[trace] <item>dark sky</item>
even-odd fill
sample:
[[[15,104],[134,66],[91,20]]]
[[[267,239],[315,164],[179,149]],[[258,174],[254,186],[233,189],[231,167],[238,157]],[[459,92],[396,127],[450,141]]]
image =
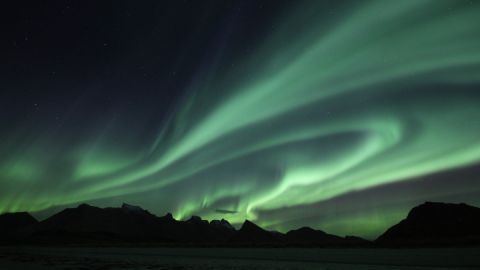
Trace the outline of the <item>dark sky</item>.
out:
[[[185,92],[185,87],[197,76],[202,76],[213,62],[219,61],[224,65],[232,65],[235,60],[249,54],[257,41],[262,39],[272,25],[270,20],[287,5],[278,1],[266,3],[262,1],[51,1],[14,1],[2,7],[2,48],[1,52],[2,66],[2,115],[7,120],[23,121],[35,114],[42,114],[38,119],[42,125],[51,125],[65,118],[65,113],[73,108],[88,106],[88,110],[81,110],[82,121],[90,123],[101,115],[115,110],[117,114],[134,113],[138,117],[157,115],[152,121],[157,121],[174,109],[174,105]]]
[[[340,234],[355,234],[371,238],[403,217],[411,207],[428,199],[479,204],[480,184],[475,176],[480,162],[480,97],[478,90],[480,83],[480,5],[474,1],[436,1],[432,4],[411,0],[396,3],[383,1],[216,1],[10,1],[2,6],[0,15],[0,211],[30,211],[42,216],[63,207],[86,202],[101,206],[114,206],[124,202],[140,205],[159,215],[170,212],[180,220],[196,214],[208,219],[225,217],[236,224],[247,218],[272,229],[284,230],[305,225]]]

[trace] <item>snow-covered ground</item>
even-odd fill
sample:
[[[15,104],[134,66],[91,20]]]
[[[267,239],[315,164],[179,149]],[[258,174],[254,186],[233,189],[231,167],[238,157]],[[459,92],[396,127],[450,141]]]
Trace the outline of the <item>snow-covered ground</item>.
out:
[[[436,249],[309,249],[291,248],[287,249],[275,248],[256,248],[252,249],[242,248],[96,248],[81,248],[5,247],[0,249],[0,269],[12,270],[17,269],[105,269],[197,269],[201,270],[256,269],[276,270],[291,269],[307,270],[340,269],[378,270],[391,269],[399,270],[408,269],[480,269],[480,248]]]

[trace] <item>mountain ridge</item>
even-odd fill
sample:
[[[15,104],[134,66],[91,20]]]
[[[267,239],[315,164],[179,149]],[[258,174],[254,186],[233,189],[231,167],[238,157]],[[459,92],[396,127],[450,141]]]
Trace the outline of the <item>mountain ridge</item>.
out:
[[[402,220],[388,229],[375,240],[376,244],[395,246],[437,245],[448,244],[452,245],[461,244],[473,244],[480,243],[480,208],[461,203],[457,204],[452,203],[430,202],[426,202],[411,209],[406,218]]]
[[[283,233],[275,231],[268,231],[247,219],[237,231],[226,219],[207,221],[196,215],[185,221],[175,220],[170,212],[163,216],[157,216],[138,206],[123,203],[119,208],[112,207],[102,208],[83,203],[74,208],[66,208],[42,221],[38,221],[27,212],[0,214],[0,242],[10,244],[16,243],[31,244],[75,244],[108,245],[144,243],[157,244],[205,246],[213,245],[230,246],[293,246],[316,247],[353,247],[376,246],[409,246],[471,244],[480,244],[480,208],[463,204],[455,204],[432,202],[426,202],[411,209],[406,218],[388,229],[373,242],[354,236],[341,237],[308,227],[303,227]]]

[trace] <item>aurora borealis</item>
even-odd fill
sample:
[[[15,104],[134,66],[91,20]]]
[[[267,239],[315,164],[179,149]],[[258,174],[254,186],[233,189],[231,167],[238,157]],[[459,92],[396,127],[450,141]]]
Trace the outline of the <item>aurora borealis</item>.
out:
[[[269,1],[150,3],[135,8],[133,2],[105,2],[86,27],[84,12],[96,5],[77,2],[68,3],[71,21],[64,18],[65,5],[53,12],[61,17],[46,18],[42,10],[31,19],[44,20],[43,28],[54,34],[32,34],[23,17],[12,32],[17,40],[3,54],[9,53],[0,95],[0,212],[19,211],[52,211],[56,208],[86,202],[102,206],[119,205],[123,201],[140,205],[160,216],[169,211],[179,220],[197,214],[207,219],[224,218],[239,224],[246,218],[271,229],[285,230],[306,225],[339,234],[354,234],[371,238],[403,217],[411,207],[420,202],[434,200],[480,204],[480,1],[400,1]],[[64,19],[67,25],[57,26]]]

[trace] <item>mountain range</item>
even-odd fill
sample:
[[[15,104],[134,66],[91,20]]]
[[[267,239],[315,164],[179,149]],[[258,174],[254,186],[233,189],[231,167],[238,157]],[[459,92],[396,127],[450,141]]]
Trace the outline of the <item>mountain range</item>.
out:
[[[373,242],[354,236],[341,237],[307,227],[300,228],[283,233],[265,230],[247,219],[237,231],[226,219],[207,221],[195,215],[185,221],[175,220],[171,214],[159,217],[137,206],[125,204],[118,208],[103,208],[82,204],[75,208],[67,208],[42,221],[38,221],[27,212],[0,214],[0,243],[5,244],[71,245],[86,245],[105,246],[134,244],[149,245],[216,246],[270,246],[337,247],[392,246],[432,246],[480,244],[480,208],[462,204],[427,202],[412,209],[406,218],[390,228]]]

